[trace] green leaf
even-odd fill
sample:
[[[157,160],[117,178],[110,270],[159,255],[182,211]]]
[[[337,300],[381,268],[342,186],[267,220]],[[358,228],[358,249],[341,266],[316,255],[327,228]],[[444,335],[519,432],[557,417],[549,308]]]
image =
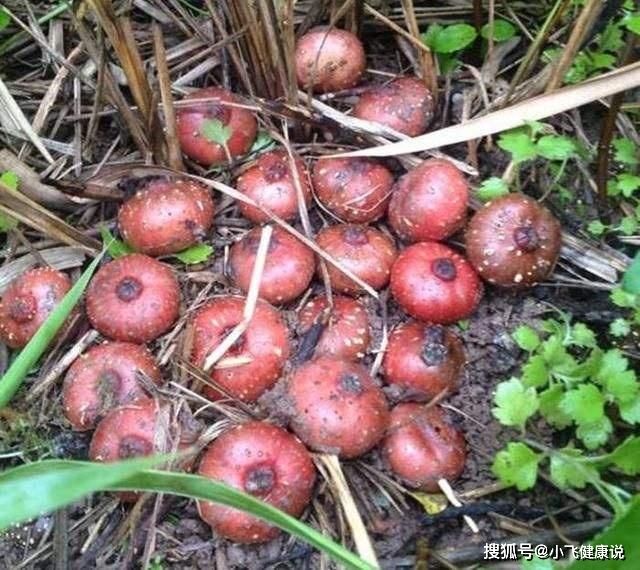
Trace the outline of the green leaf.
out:
[[[0,6],[0,31],[1,31],[8,27],[11,22],[11,18],[6,10],[3,6]]]
[[[573,325],[571,331],[571,344],[576,346],[585,347],[595,347],[597,344],[595,334],[588,326],[583,323],[579,322]]]
[[[561,404],[565,391],[561,385],[554,385],[539,394],[539,400],[540,404],[539,411],[549,424],[559,429],[562,429],[572,424],[572,418],[561,408]]]
[[[612,145],[615,150],[614,155],[615,160],[621,163],[629,165],[637,165],[640,161],[638,157],[638,149],[633,140],[626,138],[617,138],[612,141]]]
[[[582,384],[576,388],[566,392],[563,397],[561,403],[561,409],[568,415],[578,424],[588,424],[599,421],[604,415],[604,398],[600,390],[594,384]]]
[[[541,355],[532,355],[527,362],[522,368],[522,380],[525,385],[529,387],[541,387],[546,385],[549,380],[549,370],[546,361]]]
[[[588,232],[595,236],[600,236],[606,231],[607,227],[599,220],[594,220],[588,224],[587,229]]]
[[[594,378],[601,384],[606,384],[609,378],[625,371],[628,369],[628,360],[619,349],[610,349],[603,353],[600,358],[598,363],[598,367],[594,374]]]
[[[506,182],[502,179],[498,177],[492,177],[483,181],[477,190],[476,195],[479,200],[483,202],[488,202],[496,198],[509,193],[509,188]]]
[[[197,244],[172,256],[175,257],[187,265],[201,263],[207,261],[213,253],[214,249],[211,245],[205,244]]]
[[[616,287],[611,291],[610,298],[611,302],[615,305],[619,307],[626,308],[631,308],[635,306],[637,301],[637,293],[627,292],[621,287]]]
[[[596,52],[591,54],[592,65],[594,69],[607,69],[613,67],[616,61],[616,57],[611,54],[607,53],[600,52]]]
[[[568,137],[556,135],[544,135],[536,142],[537,153],[541,156],[550,160],[564,160],[576,155],[577,147],[574,141]]]
[[[550,460],[550,477],[555,484],[562,489],[571,488],[583,489],[585,485],[591,481],[597,481],[600,477],[596,468],[579,461],[582,454],[579,450],[567,448],[553,454]]]
[[[13,171],[5,171],[0,177],[0,182],[12,190],[17,191],[19,180],[18,176]],[[18,221],[14,218],[4,213],[0,212],[0,232],[6,232],[14,228],[18,225]],[[0,20],[3,13],[0,9]],[[0,25],[0,31],[2,28]]]
[[[100,227],[100,234],[102,239],[103,245],[106,249],[107,253],[114,259],[136,252],[131,246],[122,241],[115,238],[112,234],[107,226],[103,224]]]
[[[612,397],[616,402],[621,403],[628,402],[637,396],[639,388],[635,372],[632,370],[625,370],[614,373],[600,376],[600,381],[604,388],[606,393]]]
[[[538,333],[532,328],[525,325],[521,325],[516,328],[512,334],[512,337],[518,346],[522,349],[530,352],[536,349],[540,343],[540,339]]]
[[[537,394],[535,388],[525,387],[519,378],[511,378],[510,380],[498,384],[494,397],[494,401],[496,405],[492,410],[493,414],[503,425],[524,427],[527,420],[537,411],[539,404]]]
[[[263,130],[259,130],[256,138],[248,154],[260,153],[265,152],[272,149],[276,147],[276,142],[267,131]]]
[[[619,337],[625,337],[631,332],[631,328],[629,322],[625,319],[621,317],[617,318],[609,324],[609,332],[612,336]]]
[[[633,14],[628,14],[622,21],[623,25],[629,30],[636,34],[636,35],[640,35],[640,12]]]
[[[640,473],[640,437],[636,436],[629,436],[608,455],[606,461],[621,469],[626,475],[635,475]]]
[[[640,560],[640,543],[637,532],[640,527],[640,495],[636,495],[632,499],[627,509],[616,517],[611,525],[603,532],[597,535],[590,541],[591,545],[603,544],[611,547],[620,546],[624,554],[621,560],[618,556],[615,560],[610,556],[608,561],[580,559],[574,562],[567,568],[571,570],[596,570],[600,569],[613,570],[627,570],[635,565],[634,560]]]
[[[427,31],[422,37],[423,41],[434,51],[441,54],[450,54],[462,50],[474,41],[477,35],[475,28],[467,24],[455,24],[443,27],[437,24],[429,27]]]
[[[372,570],[372,566],[343,547],[309,526],[279,510],[251,496],[221,483],[200,476],[143,469],[163,459],[156,457],[102,464],[89,462],[52,460],[34,463],[7,471],[0,475],[0,529],[71,503],[97,490],[129,490],[166,493],[210,501],[242,510],[273,524],[329,554],[339,563],[353,569]]]
[[[640,423],[640,398],[637,397],[632,400],[627,402],[620,403],[618,407],[620,415],[624,421],[632,425]]]
[[[636,295],[640,293],[640,252],[638,252],[630,265],[626,270],[621,280],[621,286],[624,291]]]
[[[636,190],[640,187],[640,177],[629,173],[623,173],[617,176],[617,187],[622,194],[627,198],[631,197]]]
[[[50,314],[29,342],[22,350],[0,381],[0,409],[5,407],[19,388],[29,372],[46,350],[83,294],[104,253],[95,258],[66,295]]]
[[[510,486],[515,486],[518,490],[523,491],[534,487],[537,478],[538,466],[544,456],[536,453],[523,443],[517,442],[510,442],[505,449],[497,453],[492,466],[492,471],[497,478],[504,484]]]
[[[217,144],[225,146],[232,135],[232,131],[230,127],[223,124],[219,119],[207,119],[202,122],[200,133],[208,140]]]
[[[602,51],[607,51],[613,53],[617,53],[624,45],[623,34],[620,25],[614,21],[610,21],[607,25],[601,35],[599,41],[599,46]]]
[[[536,145],[529,134],[519,129],[517,130],[501,134],[498,139],[497,143],[499,147],[511,154],[514,162],[519,163],[535,158],[538,154],[538,150]]]
[[[515,36],[516,32],[516,28],[509,21],[498,19],[493,22],[493,26],[488,23],[481,27],[481,36],[488,40],[492,35],[495,42],[503,42],[508,40]]]
[[[603,416],[594,422],[584,423],[580,424],[576,431],[576,435],[583,443],[587,449],[592,450],[596,449],[606,443],[613,430],[613,426],[609,418],[603,415]]]
[[[635,234],[638,228],[638,222],[636,218],[629,216],[624,216],[621,220],[619,225],[617,229],[624,235],[629,236]]]
[[[0,182],[12,190],[17,191],[19,183],[19,178],[17,174],[12,171],[5,171],[0,177]],[[0,14],[2,13],[0,10]]]

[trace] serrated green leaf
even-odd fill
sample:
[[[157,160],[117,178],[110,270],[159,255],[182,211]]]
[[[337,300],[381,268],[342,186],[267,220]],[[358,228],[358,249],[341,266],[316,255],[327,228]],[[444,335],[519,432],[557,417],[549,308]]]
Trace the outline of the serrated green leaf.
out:
[[[622,403],[618,406],[620,415],[624,421],[630,424],[634,425],[640,423],[640,398],[637,397],[632,400]]]
[[[546,135],[541,137],[536,143],[537,153],[541,156],[550,160],[565,160],[575,155],[577,150],[575,142],[568,137],[556,135]]]
[[[630,265],[626,270],[621,280],[621,286],[624,291],[636,295],[640,293],[640,252],[638,252]]]
[[[214,249],[211,245],[205,244],[197,244],[172,256],[176,258],[188,265],[202,263],[208,260],[214,251]]]
[[[590,450],[594,450],[606,444],[613,430],[613,426],[610,420],[607,416],[603,415],[597,421],[580,424],[576,430],[576,435],[583,443],[586,448]]]
[[[594,220],[588,224],[587,229],[588,232],[595,236],[600,236],[606,231],[607,227],[599,220]]]
[[[493,414],[503,425],[523,427],[528,419],[537,411],[539,405],[537,393],[534,388],[525,387],[520,379],[512,378],[508,381],[498,384],[494,397],[494,401],[496,405],[492,410]]]
[[[540,404],[539,409],[540,414],[546,419],[548,423],[557,428],[562,429],[572,424],[572,418],[562,410],[560,405],[565,392],[561,385],[554,385],[539,394],[539,400]]]
[[[621,28],[618,24],[618,22],[613,21],[608,23],[600,37],[599,46],[602,51],[607,51],[612,53],[616,53],[624,46],[623,34]]]
[[[103,245],[106,249],[107,253],[114,259],[136,252],[131,246],[124,242],[115,238],[106,225],[102,225],[100,228],[100,234],[102,239]]]
[[[627,198],[631,197],[640,186],[640,176],[635,175],[628,173],[622,173],[617,176],[616,183],[618,190]]]
[[[483,181],[477,190],[476,193],[477,198],[484,203],[492,200],[498,197],[509,193],[509,188],[506,182],[502,179],[498,177],[492,177]]]
[[[607,456],[606,461],[618,467],[627,475],[635,475],[640,473],[640,436],[629,436]]]
[[[575,421],[578,425],[598,422],[604,415],[604,397],[600,390],[593,384],[582,384],[573,389],[566,392],[563,397],[561,403],[561,409]]]
[[[538,333],[532,328],[526,325],[520,325],[512,332],[512,337],[518,346],[522,349],[530,352],[536,349],[540,343],[540,339]]]
[[[508,40],[515,36],[516,32],[516,28],[509,21],[498,19],[493,21],[493,26],[489,23],[485,24],[481,29],[481,36],[488,40],[492,35],[495,42],[503,42]]]
[[[541,387],[546,385],[549,380],[549,371],[545,359],[540,355],[532,355],[527,362],[522,368],[522,378],[523,384],[529,387]]]
[[[640,12],[633,14],[628,14],[622,21],[625,27],[637,35],[640,35]]]
[[[467,24],[460,23],[442,27],[442,26],[436,27],[432,25],[423,36],[423,41],[434,51],[441,54],[450,54],[462,50],[474,41],[477,35],[476,29]]]
[[[225,145],[232,136],[232,131],[230,127],[223,124],[219,119],[207,119],[202,122],[200,132],[205,138],[210,141],[220,145]]]
[[[537,478],[538,466],[544,456],[536,453],[523,443],[517,442],[510,442],[505,449],[497,453],[492,466],[492,471],[497,478],[504,484],[510,486],[515,486],[518,490],[523,491],[534,487]]]
[[[633,235],[637,232],[638,226],[638,222],[636,218],[630,216],[626,216],[621,219],[617,229],[624,235],[629,236]]]
[[[582,347],[593,347],[597,345],[595,334],[588,326],[583,323],[579,322],[573,325],[571,329],[571,344]]]
[[[635,372],[631,369],[608,377],[604,382],[605,393],[609,395],[619,404],[631,401],[638,396],[639,388]]]
[[[519,163],[535,158],[538,154],[538,150],[536,145],[529,134],[519,129],[520,130],[503,133],[499,137],[497,143],[499,147],[511,154],[514,162]]]
[[[619,337],[625,337],[631,332],[631,328],[629,322],[625,319],[621,317],[617,318],[609,324],[609,332],[612,336]]]
[[[608,53],[600,52],[596,52],[591,54],[592,67],[597,70],[606,69],[613,67],[616,61],[616,57]]]
[[[621,287],[617,287],[612,290],[610,295],[610,299],[612,303],[619,307],[626,308],[631,308],[635,306],[637,301],[637,293],[633,293],[626,291]]]
[[[566,449],[552,455],[550,461],[550,477],[555,484],[562,489],[571,488],[583,489],[585,485],[591,481],[596,481],[600,478],[597,468],[578,461],[582,454],[578,450],[572,449]]]
[[[633,140],[626,138],[617,138],[612,141],[612,145],[615,151],[614,154],[614,159],[622,164],[635,165],[640,162],[638,149]]]

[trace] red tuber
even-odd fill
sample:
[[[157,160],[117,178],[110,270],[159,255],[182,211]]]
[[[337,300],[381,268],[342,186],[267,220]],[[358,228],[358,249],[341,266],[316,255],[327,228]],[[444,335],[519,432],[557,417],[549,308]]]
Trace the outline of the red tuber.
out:
[[[231,429],[213,441],[203,455],[198,474],[221,482],[252,495],[295,517],[300,516],[310,501],[315,480],[315,469],[309,453],[299,440],[282,428],[260,421],[251,421]],[[238,543],[257,543],[269,541],[279,534],[279,529],[239,510],[216,503],[200,501],[198,507],[200,515],[219,535]]]

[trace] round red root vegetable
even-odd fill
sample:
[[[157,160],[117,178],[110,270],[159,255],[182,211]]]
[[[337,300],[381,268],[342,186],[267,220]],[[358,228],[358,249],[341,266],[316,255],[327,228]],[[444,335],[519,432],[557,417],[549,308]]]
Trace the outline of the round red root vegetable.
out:
[[[314,92],[327,92],[338,91],[352,87],[358,83],[366,68],[366,61],[364,49],[358,37],[345,30],[326,27],[315,27],[300,38],[296,45],[295,52],[295,61],[297,82],[301,88],[306,89],[311,85]]]
[[[278,311],[265,302],[259,300],[247,329],[210,371],[212,379],[238,398],[246,402],[254,402],[267,390],[273,386],[279,377],[290,352],[288,329]],[[191,325],[193,332],[193,348],[191,362],[197,366],[203,366],[206,358],[243,319],[243,313],[246,299],[238,297],[221,297],[212,300],[196,312]],[[203,392],[214,401],[225,396],[217,390],[206,385]]]
[[[465,359],[462,343],[457,336],[440,325],[425,324],[413,321],[399,326],[390,335],[383,362],[384,375],[388,384],[400,388],[404,398],[414,401],[427,401],[445,392],[452,392],[457,387],[458,381]]]
[[[136,187],[136,193],[121,206],[118,215],[118,224],[125,241],[133,247],[136,251],[150,255],[165,255],[181,251],[203,240],[212,224],[214,215],[214,204],[209,190],[199,183],[185,178],[175,178],[150,176],[132,182]]]
[[[191,93],[183,101],[206,99],[211,100],[179,105],[176,113],[177,135],[183,153],[193,160],[205,166],[211,166],[228,161],[227,151],[231,157],[242,156],[249,151],[257,135],[257,122],[253,113],[242,106],[242,102],[235,94],[218,87],[208,87]],[[226,142],[226,151],[223,144],[216,142],[216,136],[221,127],[227,127],[229,136]],[[212,138],[209,130],[213,130],[215,134]]]
[[[323,229],[317,234],[316,243],[321,248],[343,267],[349,270],[369,285],[374,289],[380,289],[386,286],[389,281],[390,272],[397,255],[397,251],[392,240],[380,231],[368,226],[345,224],[337,224]],[[327,268],[331,282],[332,289],[339,292],[353,295],[363,292],[362,288],[333,265],[327,264]]]
[[[557,219],[545,208],[533,199],[522,194],[507,194],[496,199],[487,204],[473,216],[466,231],[466,243],[468,259],[480,276],[489,282],[500,286],[522,288],[532,286],[547,278],[553,270],[559,255],[561,244],[561,226]]]
[[[372,89],[362,95],[353,110],[353,116],[384,125],[412,137],[425,133],[433,116],[434,108],[433,98],[431,93],[420,80],[414,77],[402,77],[386,84]]]
[[[155,400],[148,398],[144,398],[110,411],[98,424],[91,441],[89,453],[89,458],[94,461],[103,462],[109,462],[151,455],[155,453],[168,453],[171,449],[170,435],[168,431],[169,422],[159,421],[159,416],[163,411]],[[118,492],[118,497],[125,502],[132,502],[138,500],[139,494],[135,492]]]
[[[297,298],[307,289],[313,277],[315,266],[315,259],[313,251],[288,232],[278,227],[274,227],[269,244],[266,260],[259,288],[259,296],[270,303],[275,304],[284,304]],[[262,229],[258,227],[250,231],[238,242],[231,247],[229,261],[230,274],[236,284],[244,293],[248,292],[252,273],[260,240]]]
[[[299,517],[310,502],[315,478],[315,469],[310,455],[302,443],[286,430],[265,422],[252,421],[229,430],[213,441],[203,455],[198,473],[252,495],[295,517]],[[279,534],[279,529],[237,509],[210,502],[198,501],[198,507],[201,518],[218,534],[237,543],[257,543],[269,541]]]
[[[298,203],[298,195],[288,153],[281,150],[275,150],[261,155],[253,166],[244,172],[237,180],[237,189],[251,199],[274,214],[286,220],[297,218],[299,212]],[[302,159],[295,157],[295,164],[304,202],[308,206],[311,201],[312,194],[305,165]],[[255,223],[261,223],[269,221],[270,217],[259,209],[238,200],[238,206],[242,215]]]
[[[299,314],[300,332],[306,335],[314,327],[321,327],[322,331],[319,337],[313,353],[315,357],[324,356],[350,360],[357,360],[364,357],[370,343],[369,322],[367,312],[359,302],[352,298],[336,295],[333,299],[333,310],[328,313],[328,302],[326,297],[315,297],[308,302]],[[322,321],[326,317],[326,322]]]
[[[131,254],[116,259],[104,265],[96,274],[88,286],[86,296],[87,315],[94,328],[111,339],[139,343],[144,343],[155,339],[168,330],[178,317],[180,301],[180,291],[177,279],[170,267],[148,256],[141,254]]]
[[[401,239],[411,242],[432,240],[437,241],[448,238],[465,224],[468,199],[468,184],[460,171],[447,160],[432,159],[425,161],[402,177],[394,187],[389,207],[388,220],[393,230]]]
[[[366,368],[360,363],[326,357],[320,357],[304,364],[294,372],[289,380],[287,391],[293,410],[290,426],[302,441],[313,450],[337,454],[343,458],[353,458],[364,454],[380,441],[388,425],[389,415],[387,403],[383,392],[374,382]]]
[[[416,319],[437,324],[448,324],[468,317],[476,308],[482,295],[482,283],[468,262],[459,254],[445,245],[434,242],[421,242],[412,245],[403,250],[398,257],[391,272],[391,291],[396,300],[404,310]]]
[[[313,184],[317,198],[326,208],[345,222],[358,223],[372,222],[382,217],[386,212],[390,197],[393,183],[393,177],[390,171],[383,165],[372,160],[361,158],[328,158],[316,161],[313,171]]]
[[[107,342],[92,348],[76,360],[69,369],[64,380],[62,396],[64,413],[75,430],[82,431],[92,429],[107,412],[118,406],[126,404],[146,396],[137,376],[138,371],[157,384],[161,383],[161,375],[154,359],[144,346],[122,342]]]
[[[466,457],[466,448],[463,434],[452,422],[443,409],[437,406],[428,407],[415,403],[406,403],[397,405],[391,412],[391,418],[388,433],[381,446],[383,455],[396,475],[408,485],[429,493],[439,492],[438,479],[452,481],[458,478],[464,469]]]
[[[0,302],[0,340],[12,348],[23,348],[34,335],[49,315],[71,288],[71,281],[67,275],[57,270],[50,268],[36,268],[28,271],[13,280],[6,290]]]

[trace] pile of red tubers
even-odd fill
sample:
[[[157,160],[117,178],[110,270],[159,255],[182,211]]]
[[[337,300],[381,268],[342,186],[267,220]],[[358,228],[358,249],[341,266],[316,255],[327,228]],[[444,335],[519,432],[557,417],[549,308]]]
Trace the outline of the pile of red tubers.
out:
[[[437,493],[440,479],[454,480],[463,472],[466,454],[464,436],[440,401],[457,388],[465,361],[462,341],[446,326],[472,315],[483,294],[482,280],[500,287],[531,287],[552,272],[560,249],[560,224],[537,201],[520,194],[508,194],[484,206],[467,224],[469,183],[449,160],[426,160],[399,178],[382,162],[358,158],[318,158],[309,172],[304,161],[283,149],[262,153],[236,180],[236,188],[248,199],[237,204],[241,214],[256,225],[269,221],[272,214],[294,222],[315,198],[325,218],[338,220],[319,229],[314,241],[333,261],[327,264],[305,243],[281,226],[274,226],[259,283],[259,298],[247,326],[203,377],[211,379],[199,391],[207,400],[236,399],[250,406],[275,387],[284,395],[289,420],[285,427],[259,419],[232,427],[207,446],[196,471],[249,493],[299,517],[312,499],[316,473],[310,451],[335,454],[344,459],[357,458],[377,447],[390,471],[408,487]],[[187,430],[179,432],[157,387],[163,385],[161,370],[146,346],[171,330],[181,314],[181,288],[173,268],[155,258],[171,254],[208,239],[216,213],[210,189],[186,176],[171,175],[128,180],[130,195],[118,212],[119,232],[135,252],[103,264],[86,291],[86,313],[92,326],[108,340],[87,350],[67,370],[62,393],[64,414],[75,430],[94,430],[89,456],[95,461],[107,461],[185,448],[198,438]],[[257,134],[257,119],[235,94],[211,86],[187,97],[192,104],[177,109],[178,136],[184,155],[208,168],[247,154]],[[263,231],[257,225],[231,246],[225,267],[237,293],[212,297],[185,318],[191,363],[202,370],[209,355],[242,323]],[[355,87],[365,71],[365,53],[357,37],[343,30],[316,27],[299,40],[296,51],[296,74],[301,90],[324,93]],[[13,348],[23,347],[72,285],[67,275],[51,269],[35,269],[18,278],[6,291],[0,304],[0,339]],[[425,132],[434,112],[433,98],[423,82],[413,77],[403,77],[366,91],[352,110],[355,117],[380,123],[412,137]],[[381,365],[384,387],[371,373],[372,337],[367,309],[359,298],[367,294],[363,284],[379,292],[388,286],[394,300],[410,318],[389,333]],[[199,514],[221,536],[240,542],[264,542],[278,534],[275,528],[237,510],[202,501]],[[217,119],[231,134],[224,145],[203,136],[203,122]],[[465,229],[466,255],[442,241]],[[314,292],[297,307],[297,324],[293,328],[281,307],[292,310],[303,295]],[[318,292],[324,274],[333,294]],[[136,500],[136,493],[125,493],[122,500]]]

